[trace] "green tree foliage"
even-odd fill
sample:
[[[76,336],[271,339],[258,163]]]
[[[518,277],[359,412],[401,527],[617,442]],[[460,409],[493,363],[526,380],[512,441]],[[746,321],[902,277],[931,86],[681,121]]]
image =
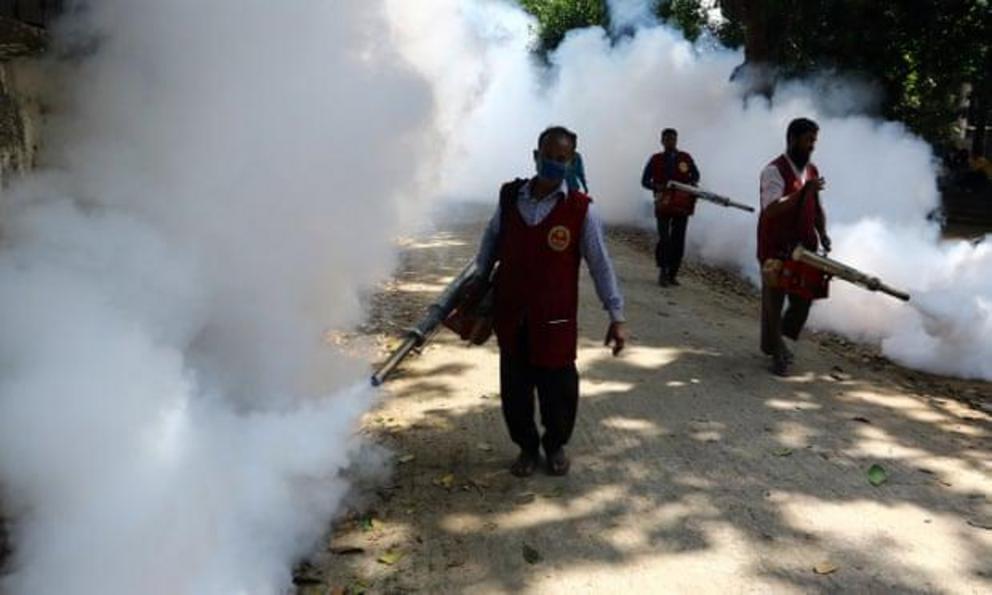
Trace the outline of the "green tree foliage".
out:
[[[779,77],[792,78],[828,70],[857,75],[877,83],[883,91],[880,115],[900,121],[933,142],[945,141],[954,131],[955,122],[961,114],[962,92],[967,84],[973,89],[970,121],[979,123],[980,129],[988,119],[992,101],[992,0],[717,0],[726,20],[719,28],[707,22],[702,0],[661,0],[656,13],[663,20],[681,29],[688,40],[696,40],[706,29],[728,46],[743,47],[747,63],[772,67]],[[543,52],[556,47],[570,29],[595,25],[607,26],[609,17],[605,0],[520,0],[521,5],[538,18],[540,47]],[[984,139],[978,133],[975,148],[984,148]]]
[[[934,141],[945,140],[951,132],[965,82],[979,86],[989,75],[986,69],[992,33],[989,0],[908,0],[897,2],[883,2],[876,0],[721,0],[720,5],[730,22],[722,37],[729,42],[734,37],[744,44],[747,61],[771,63],[786,77],[800,76],[816,71],[830,69],[863,75],[879,83],[884,91],[882,107],[883,115],[906,123],[917,132]]]
[[[661,20],[669,23],[680,29],[688,41],[696,41],[705,29],[709,28],[705,11],[700,0],[667,0],[659,3],[656,13]]]
[[[538,21],[538,35],[540,42],[540,50],[545,51],[556,48],[567,32],[573,29],[597,25],[606,27],[608,23],[608,11],[604,0],[519,0],[522,7],[536,17]]]

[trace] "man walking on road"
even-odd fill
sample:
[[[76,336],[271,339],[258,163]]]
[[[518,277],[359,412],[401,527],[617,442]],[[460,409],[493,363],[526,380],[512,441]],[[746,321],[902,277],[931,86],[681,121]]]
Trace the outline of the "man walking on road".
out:
[[[553,475],[566,475],[571,464],[564,448],[573,432],[577,411],[580,384],[575,364],[577,343],[578,277],[581,259],[586,260],[598,295],[611,320],[604,340],[616,356],[625,346],[623,301],[603,236],[602,225],[589,197],[568,187],[565,178],[576,149],[575,135],[564,127],[550,127],[541,133],[534,155],[537,176],[505,183],[500,190],[499,205],[485,232],[476,260],[481,275],[488,276],[496,262],[494,324],[500,350],[500,391],[503,415],[512,440],[520,447],[520,454],[509,470],[517,477],[531,476],[539,464],[542,445],[547,459],[547,471]],[[534,394],[536,390],[544,433],[540,437],[534,419]]]
[[[684,192],[666,188],[668,181],[675,181],[696,186],[700,178],[699,172],[691,155],[677,149],[678,132],[670,127],[661,132],[661,141],[664,151],[651,156],[643,170],[641,182],[643,187],[653,192],[655,197],[655,213],[659,238],[655,252],[656,263],[659,269],[659,286],[679,285],[677,276],[684,254],[688,217],[694,213],[695,197]]]
[[[782,270],[796,246],[801,245],[814,252],[821,245],[828,252],[832,243],[826,232],[825,215],[819,200],[819,193],[825,186],[825,181],[810,160],[817,139],[818,125],[807,118],[797,118],[790,123],[787,130],[787,150],[765,167],[760,176],[760,192],[761,212],[758,225],[758,258],[762,268],[761,350],[773,358],[772,372],[785,377],[794,356],[784,343],[783,335],[797,341],[812,304],[810,300],[796,295],[788,294],[788,305],[783,316],[782,309],[787,295],[780,282]]]

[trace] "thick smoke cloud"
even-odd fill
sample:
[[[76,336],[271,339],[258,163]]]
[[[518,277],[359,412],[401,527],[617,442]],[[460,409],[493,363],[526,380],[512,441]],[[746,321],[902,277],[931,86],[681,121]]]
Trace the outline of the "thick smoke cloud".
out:
[[[992,343],[989,339],[992,282],[988,276],[988,248],[939,241],[939,230],[926,221],[926,214],[938,204],[933,158],[929,146],[899,124],[866,117],[878,102],[871,83],[823,74],[805,83],[791,83],[780,88],[771,102],[761,97],[744,98],[729,78],[742,59],[740,53],[687,43],[678,32],[660,25],[645,25],[618,40],[597,27],[571,32],[544,65],[530,54],[535,23],[514,5],[496,0],[432,0],[429,11],[421,4],[414,10],[446,15],[441,26],[423,26],[406,2],[388,1],[396,39],[434,86],[448,149],[439,171],[441,195],[492,202],[500,181],[531,172],[530,154],[537,130],[556,122],[577,130],[592,193],[609,221],[651,225],[647,193],[639,187],[639,175],[650,153],[660,150],[657,134],[665,126],[679,129],[681,146],[697,157],[705,187],[756,205],[760,169],[784,149],[786,124],[796,116],[809,116],[821,123],[820,141],[814,159],[829,182],[823,197],[835,245],[834,256],[911,292],[917,308],[835,282],[832,297],[814,307],[812,325],[881,343],[886,354],[905,364],[930,371],[992,380]],[[690,253],[705,260],[740,270],[756,280],[755,217],[703,205],[690,224]],[[615,3],[613,8],[625,10],[642,3]]]
[[[610,24],[614,31],[623,31],[642,26],[647,26],[655,24],[654,9],[658,6],[659,0],[606,0],[610,17]]]
[[[370,403],[369,391],[357,387],[366,365],[335,355],[320,339],[325,328],[347,328],[361,318],[360,292],[390,269],[392,239],[400,222],[418,210],[414,202],[415,156],[425,152],[431,106],[430,90],[383,38],[382,6],[377,2],[100,0],[57,33],[74,57],[42,68],[54,114],[44,137],[43,168],[5,195],[4,248],[0,255],[0,479],[7,511],[15,518],[15,557],[0,590],[13,593],[276,593],[288,586],[290,565],[318,538],[346,487],[337,472],[348,464],[354,420]]]

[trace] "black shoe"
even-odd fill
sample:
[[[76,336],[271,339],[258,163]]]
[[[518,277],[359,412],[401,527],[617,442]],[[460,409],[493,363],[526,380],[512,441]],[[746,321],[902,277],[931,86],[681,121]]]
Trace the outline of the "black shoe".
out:
[[[673,275],[668,278],[669,285],[674,286],[679,286],[681,285],[674,275]]]
[[[773,357],[773,362],[771,370],[774,375],[781,377],[789,377],[789,361],[783,354],[778,354]]]
[[[660,287],[668,287],[670,284],[670,280],[668,275],[666,271],[663,269],[659,271],[658,283]]]
[[[549,475],[556,476],[564,476],[568,474],[570,467],[570,461],[563,448],[559,448],[559,449],[547,456],[547,471]]]
[[[512,475],[522,478],[531,476],[535,471],[539,463],[539,455],[521,451],[518,457],[509,469]]]
[[[790,350],[783,344],[782,346],[783,356],[787,364],[793,364],[795,357],[792,351]]]

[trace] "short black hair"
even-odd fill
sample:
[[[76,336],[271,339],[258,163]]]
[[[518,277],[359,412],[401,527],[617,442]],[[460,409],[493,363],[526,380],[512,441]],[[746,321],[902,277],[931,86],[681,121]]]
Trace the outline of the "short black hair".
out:
[[[819,130],[818,124],[814,121],[805,117],[801,117],[792,120],[789,124],[787,130],[787,142],[792,139],[810,132],[815,132]]]
[[[566,127],[562,126],[550,126],[540,133],[538,140],[537,147],[540,148],[547,137],[552,136],[564,136],[572,142],[573,148],[577,146],[577,135]]]
[[[666,128],[661,131],[661,136],[663,137],[670,134],[675,135],[677,138],[678,134],[678,133],[676,129],[672,128]]]

